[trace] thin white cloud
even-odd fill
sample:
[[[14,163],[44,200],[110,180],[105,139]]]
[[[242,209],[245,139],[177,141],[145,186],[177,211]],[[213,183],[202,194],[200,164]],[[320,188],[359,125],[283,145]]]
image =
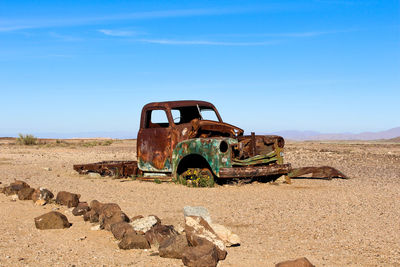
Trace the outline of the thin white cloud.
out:
[[[196,40],[181,40],[161,39],[139,39],[140,42],[156,44],[165,45],[198,45],[219,46],[258,46],[273,45],[278,43],[278,41],[271,41],[249,42],[224,42],[218,41]]]
[[[219,34],[213,36],[237,37],[291,37],[296,38],[309,37],[313,37],[332,34],[351,32],[358,31],[355,29],[350,29],[348,30],[343,30],[321,31],[316,31],[296,32],[292,32],[270,33],[258,33],[236,34]]]
[[[133,31],[121,30],[115,30],[105,29],[101,29],[97,31],[99,32],[109,36],[122,37],[128,37],[132,36],[137,35],[137,33]]]
[[[14,31],[19,30],[37,28],[42,28],[63,27],[70,26],[93,25],[99,24],[107,22],[117,21],[136,20],[155,19],[202,16],[212,16],[230,14],[234,14],[254,12],[260,12],[260,10],[266,10],[264,11],[281,9],[284,7],[279,6],[261,9],[259,8],[236,8],[194,9],[168,10],[141,12],[128,13],[112,15],[92,17],[60,18],[46,19],[44,20],[39,18],[26,20],[8,20],[3,18],[0,22],[0,32]]]
[[[60,34],[55,32],[51,32],[48,34],[52,37],[60,40],[63,41],[71,42],[82,41],[82,38],[66,35]]]

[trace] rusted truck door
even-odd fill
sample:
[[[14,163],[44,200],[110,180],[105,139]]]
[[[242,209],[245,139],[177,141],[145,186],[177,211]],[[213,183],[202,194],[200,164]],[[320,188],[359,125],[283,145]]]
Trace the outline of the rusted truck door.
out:
[[[141,125],[138,135],[138,147],[137,152],[139,169],[143,171],[158,172],[172,172],[171,159],[171,120],[170,111],[162,107],[158,108],[154,108],[143,111]]]

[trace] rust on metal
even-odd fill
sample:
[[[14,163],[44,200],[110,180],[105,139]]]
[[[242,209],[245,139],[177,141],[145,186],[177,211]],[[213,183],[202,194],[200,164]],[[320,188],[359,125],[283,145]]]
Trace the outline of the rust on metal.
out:
[[[260,166],[252,166],[242,167],[228,168],[224,168],[220,169],[220,178],[247,178],[260,177],[274,175],[280,175],[287,174],[291,169],[291,164],[272,164],[274,165]]]
[[[293,169],[288,175],[290,178],[298,177],[309,174],[313,175],[310,177],[315,178],[323,178],[328,179],[337,178],[348,179],[348,177],[340,171],[332,167],[327,166],[324,166],[320,167],[305,167]]]
[[[139,172],[136,161],[103,161],[103,162],[84,164],[79,164],[73,165],[74,170],[81,174],[86,174],[92,172],[98,173],[103,176],[116,176],[123,177],[136,176]]]

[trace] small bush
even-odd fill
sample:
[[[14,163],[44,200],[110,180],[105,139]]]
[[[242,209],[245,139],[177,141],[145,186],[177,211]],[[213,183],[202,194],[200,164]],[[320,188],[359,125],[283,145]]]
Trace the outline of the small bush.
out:
[[[37,138],[30,134],[26,134],[26,135],[20,133],[18,138],[17,139],[17,143],[23,145],[36,145],[37,143]]]

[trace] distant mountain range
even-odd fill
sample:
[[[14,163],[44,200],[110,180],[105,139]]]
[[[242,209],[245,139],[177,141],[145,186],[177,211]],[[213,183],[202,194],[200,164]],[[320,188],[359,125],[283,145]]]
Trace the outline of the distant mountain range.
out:
[[[301,141],[310,140],[370,140],[391,139],[400,138],[400,127],[396,127],[385,131],[377,132],[364,132],[356,134],[352,133],[322,133],[314,131],[298,131],[294,130],[265,133],[266,134],[270,134],[279,135],[285,138],[285,139]],[[137,131],[117,131],[113,132],[92,132],[70,133],[28,133],[40,138],[68,139],[77,138],[92,138],[99,137],[119,139],[133,139],[137,137]],[[0,137],[17,137],[18,135],[14,133],[12,134],[0,134]]]
[[[273,134],[280,135],[286,139],[297,140],[301,141],[310,140],[373,140],[388,139],[392,139],[400,137],[400,127],[396,127],[385,131],[375,132],[364,132],[356,134],[352,133],[323,133],[312,131],[294,131],[296,130],[288,131],[281,131],[270,133]]]

